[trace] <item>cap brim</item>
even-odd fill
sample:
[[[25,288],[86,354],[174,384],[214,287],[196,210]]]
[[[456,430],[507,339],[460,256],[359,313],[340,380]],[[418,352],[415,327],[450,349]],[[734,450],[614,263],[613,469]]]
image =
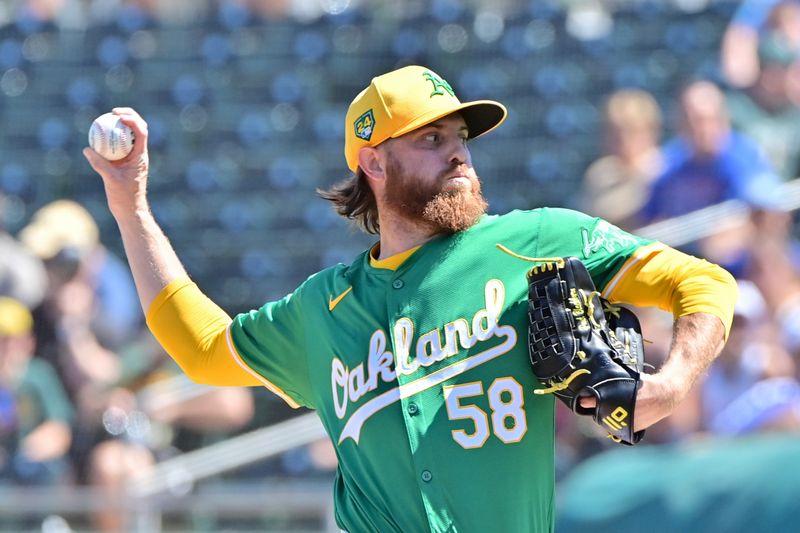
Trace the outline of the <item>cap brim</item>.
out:
[[[488,100],[482,100],[465,104],[465,107],[460,110],[462,116],[467,124],[469,131],[469,138],[475,138],[491,131],[498,127],[505,119],[507,115],[507,109],[501,103]]]
[[[420,116],[393,134],[391,138],[396,138],[458,111],[465,121],[469,132],[468,138],[472,139],[491,131],[500,125],[505,119],[507,115],[507,108],[498,102],[489,100],[480,100],[464,103],[447,110]]]

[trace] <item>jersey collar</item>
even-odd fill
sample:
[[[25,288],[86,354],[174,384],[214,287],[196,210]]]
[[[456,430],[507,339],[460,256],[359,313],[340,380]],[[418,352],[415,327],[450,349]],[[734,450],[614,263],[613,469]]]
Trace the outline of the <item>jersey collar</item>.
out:
[[[379,251],[379,243],[377,243],[370,249],[369,256],[370,265],[374,268],[390,270],[394,271],[398,268],[422,246],[417,246],[384,259],[375,259]]]

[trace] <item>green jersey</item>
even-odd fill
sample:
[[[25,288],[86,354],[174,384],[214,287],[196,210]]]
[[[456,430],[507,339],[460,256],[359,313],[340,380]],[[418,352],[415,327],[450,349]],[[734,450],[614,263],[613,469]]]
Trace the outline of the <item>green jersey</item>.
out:
[[[235,318],[230,333],[241,360],[296,403],[316,410],[334,444],[339,461],[334,492],[337,525],[349,532],[484,532],[488,531],[551,532],[554,520],[554,405],[552,397],[532,394],[539,384],[531,372],[527,350],[527,271],[532,265],[498,248],[533,257],[576,256],[585,262],[597,286],[602,288],[645,241],[596,218],[563,209],[540,209],[485,217],[469,230],[427,242],[394,270],[373,267],[367,250],[349,266],[338,265],[312,276],[291,295]]]
[[[40,425],[49,421],[56,421],[71,424],[74,418],[74,411],[60,378],[52,366],[46,361],[37,357],[33,357],[28,362],[24,373],[13,393],[15,397],[18,411],[18,437],[20,441],[26,437]]]

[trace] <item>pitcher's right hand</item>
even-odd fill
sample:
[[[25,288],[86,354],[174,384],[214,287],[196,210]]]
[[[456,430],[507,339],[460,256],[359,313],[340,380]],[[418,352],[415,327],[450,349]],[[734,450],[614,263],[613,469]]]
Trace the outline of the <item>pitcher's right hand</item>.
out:
[[[134,141],[132,151],[123,159],[116,161],[110,161],[105,159],[88,146],[82,152],[94,170],[102,177],[109,207],[115,218],[143,209],[149,209],[146,194],[149,165],[149,160],[147,147],[148,135],[147,123],[134,109],[126,107],[113,108],[112,113],[119,116],[120,120],[132,130],[134,135]]]

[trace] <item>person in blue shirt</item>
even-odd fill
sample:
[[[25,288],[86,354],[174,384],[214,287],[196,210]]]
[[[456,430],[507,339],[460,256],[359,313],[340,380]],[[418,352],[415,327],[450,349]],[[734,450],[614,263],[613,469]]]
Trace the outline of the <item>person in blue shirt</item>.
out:
[[[740,88],[750,87],[756,82],[761,67],[758,55],[758,47],[764,33],[777,33],[798,52],[800,52],[800,0],[743,0],[734,15],[723,36],[720,54],[721,66],[726,82],[733,87]]]
[[[677,216],[727,200],[736,199],[748,202],[753,198],[761,198],[764,191],[773,190],[779,185],[780,180],[760,148],[751,140],[737,133],[732,129],[723,94],[717,86],[708,81],[697,81],[688,85],[680,94],[680,135],[668,143],[663,149],[664,171],[653,183],[648,200],[639,215],[640,222],[647,223]]]

